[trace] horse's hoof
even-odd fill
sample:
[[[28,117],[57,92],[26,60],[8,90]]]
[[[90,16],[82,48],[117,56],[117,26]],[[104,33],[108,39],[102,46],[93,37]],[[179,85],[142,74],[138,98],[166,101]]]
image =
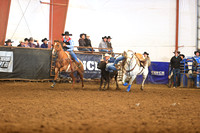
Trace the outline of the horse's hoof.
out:
[[[130,84],[127,89],[127,92],[130,92],[131,86]]]
[[[140,91],[143,91],[143,87],[139,88],[142,90]]]
[[[126,81],[123,85],[123,86],[127,86],[128,84]]]

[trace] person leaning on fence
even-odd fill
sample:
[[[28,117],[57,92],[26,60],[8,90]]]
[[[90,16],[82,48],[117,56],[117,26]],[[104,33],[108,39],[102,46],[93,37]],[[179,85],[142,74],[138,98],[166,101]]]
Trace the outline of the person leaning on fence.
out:
[[[8,39],[8,40],[4,42],[6,43],[5,46],[12,46],[13,41],[10,40],[12,39]]]
[[[107,45],[107,37],[105,36],[101,38],[103,39],[102,40],[99,45],[99,48],[105,48],[103,49],[99,49],[99,52],[109,52],[107,48],[108,48]]]
[[[114,52],[113,51],[111,40],[112,39],[109,35],[107,38],[107,47],[108,47],[110,52]]]
[[[30,39],[26,38],[24,40],[24,45],[21,47],[31,47],[29,45],[29,41],[28,40]]]
[[[175,50],[174,53],[175,55],[171,58],[170,62],[171,68],[172,73],[173,71],[173,76],[174,88],[177,88],[179,84],[180,80],[179,82],[180,76],[180,63],[182,59],[179,55],[181,53],[179,51]]]
[[[62,40],[64,43],[63,42],[63,47],[64,51],[66,51],[70,52],[71,57],[75,60],[75,62],[79,68],[81,65],[81,61],[80,63],[76,55],[73,51],[74,47],[74,41],[69,37],[73,35],[68,33],[70,32],[67,31],[61,35],[65,37],[62,38]]]
[[[21,43],[16,47],[24,47],[24,43],[22,40],[18,42]]]
[[[80,38],[78,42],[79,42],[79,45],[81,48],[78,48],[79,51],[91,51],[87,48],[82,48],[84,47],[86,47],[85,36],[87,35],[83,33],[81,35],[80,33]]]
[[[41,46],[41,48],[48,48],[48,41],[50,41],[46,38],[45,38],[41,40],[43,43]]]
[[[38,40],[34,40],[31,36],[28,41],[29,41],[28,45],[32,48],[38,48],[39,47],[39,43]]]
[[[86,47],[92,47],[91,40],[90,41],[90,36],[88,35],[87,34],[85,39],[86,45]],[[94,49],[92,50],[92,48],[87,48],[91,51],[95,51]]]

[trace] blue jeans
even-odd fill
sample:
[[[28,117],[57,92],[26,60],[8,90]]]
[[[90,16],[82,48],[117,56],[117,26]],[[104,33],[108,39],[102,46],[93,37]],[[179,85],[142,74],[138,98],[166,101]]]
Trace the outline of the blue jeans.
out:
[[[108,52],[108,50],[106,49],[99,49],[100,52]]]
[[[177,69],[174,68],[173,71],[173,76],[174,80],[173,78],[174,83],[174,87],[177,87],[179,83],[178,84],[180,77],[180,69],[179,68]]]
[[[73,59],[79,63],[79,61],[76,55],[73,51],[70,51],[70,54]]]
[[[109,63],[106,67],[107,71],[111,72],[116,71],[117,71],[116,67],[112,64],[114,63]]]
[[[113,66],[116,66],[114,65],[119,63],[117,62],[124,60],[126,58],[123,56],[121,56],[117,58],[114,62]]]
[[[79,51],[90,51],[90,49],[88,48],[78,48]]]

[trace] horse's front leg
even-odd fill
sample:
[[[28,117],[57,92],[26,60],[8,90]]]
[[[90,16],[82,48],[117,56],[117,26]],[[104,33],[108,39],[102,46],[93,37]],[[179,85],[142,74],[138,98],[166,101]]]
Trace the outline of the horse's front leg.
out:
[[[83,74],[81,70],[79,69],[78,68],[78,73],[82,83],[82,90],[84,87],[83,78]]]
[[[131,88],[132,83],[136,77],[136,75],[134,75],[130,78],[129,83],[129,84],[127,88],[127,92],[129,92]]]
[[[53,82],[54,83],[50,86],[53,88],[55,87],[56,81],[59,75],[59,72],[57,66],[55,69],[55,76]]]
[[[127,76],[125,73],[123,76],[122,82],[124,86],[127,86],[129,84],[126,82]]]

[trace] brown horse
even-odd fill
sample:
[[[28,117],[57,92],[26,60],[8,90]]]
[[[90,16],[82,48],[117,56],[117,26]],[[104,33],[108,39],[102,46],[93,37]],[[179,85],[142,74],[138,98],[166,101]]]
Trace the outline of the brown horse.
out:
[[[83,80],[83,76],[84,70],[82,62],[78,59],[81,65],[78,67],[76,63],[72,60],[70,55],[69,52],[66,52],[64,51],[60,42],[55,42],[53,47],[52,54],[54,54],[54,56],[57,52],[57,58],[55,64],[55,75],[53,83],[51,86],[52,87],[54,87],[56,83],[57,82],[55,82],[58,77],[60,72],[64,71],[70,73],[70,77],[71,77],[73,81],[72,85],[72,89],[74,87],[75,79],[76,79],[74,75],[74,72],[77,72],[77,75],[79,75],[82,82],[82,88],[84,87]]]

